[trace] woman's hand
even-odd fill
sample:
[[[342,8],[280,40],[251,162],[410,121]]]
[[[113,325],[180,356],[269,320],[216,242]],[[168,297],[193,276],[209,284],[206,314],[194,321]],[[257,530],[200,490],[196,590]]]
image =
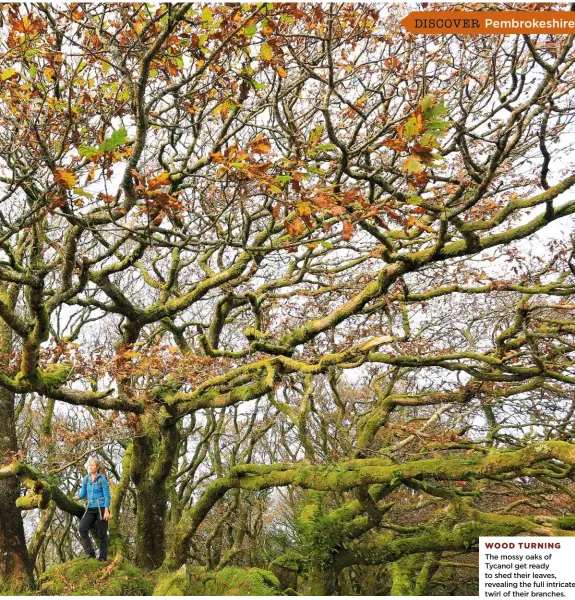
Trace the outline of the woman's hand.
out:
[[[103,519],[108,521],[111,517],[111,515],[108,509],[109,508],[105,508],[104,513]]]
[[[75,495],[74,498],[74,500],[78,501],[80,500],[78,496],[79,495]]]

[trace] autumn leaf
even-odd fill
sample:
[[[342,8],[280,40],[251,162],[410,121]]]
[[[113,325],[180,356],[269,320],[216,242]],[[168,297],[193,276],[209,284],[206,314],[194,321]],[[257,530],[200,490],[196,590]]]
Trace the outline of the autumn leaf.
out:
[[[423,171],[423,166],[419,159],[416,156],[410,155],[404,162],[402,166],[402,170],[408,173],[417,173]]]
[[[352,236],[354,231],[354,227],[351,221],[347,220],[343,222],[342,238],[345,242],[350,240]]]
[[[313,202],[317,207],[322,208],[328,208],[331,204],[330,198],[323,194],[319,194],[313,198]]]
[[[78,187],[74,187],[73,190],[74,194],[87,198],[93,198],[93,194],[83,189]]]
[[[432,165],[435,161],[435,157],[432,148],[415,143],[412,147],[410,151],[411,155],[415,156],[418,160],[424,164],[428,165]]]
[[[260,154],[264,154],[268,153],[271,149],[271,145],[266,138],[263,138],[258,140],[254,140],[250,145],[254,153]]]
[[[435,233],[435,230],[421,221],[421,220],[411,215],[408,218],[407,222],[407,226],[410,227],[414,226],[431,233]]]
[[[312,212],[312,210],[310,204],[306,202],[301,202],[297,204],[297,211],[300,217],[307,217],[311,216]]]
[[[260,57],[264,60],[271,60],[273,56],[273,50],[272,48],[269,44],[265,43],[262,45],[260,49]]]
[[[170,185],[171,182],[169,173],[164,172],[159,175],[150,179],[148,183],[148,190],[155,190],[161,186]]]
[[[14,68],[10,68],[3,71],[0,76],[0,80],[5,81],[13,77],[18,74]]]
[[[293,220],[293,223],[294,229],[296,236],[301,235],[305,230],[305,225],[304,221],[300,218],[296,216]]]
[[[73,171],[65,169],[56,168],[54,172],[54,178],[57,185],[63,188],[67,189],[71,189],[77,186],[77,180],[76,176]]]
[[[384,141],[381,145],[389,148],[396,151],[403,151],[407,150],[407,146],[405,142],[402,140],[398,138],[390,140]]]
[[[404,137],[408,140],[412,140],[417,136],[420,131],[418,122],[415,117],[411,117],[403,124],[402,133],[402,137]]]
[[[425,208],[421,207],[415,207],[410,211],[412,215],[413,214],[425,214],[426,212]]]
[[[285,223],[285,227],[291,237],[294,238],[300,235],[304,232],[305,228],[305,224],[303,220],[299,217],[295,217],[291,223],[286,221]]]

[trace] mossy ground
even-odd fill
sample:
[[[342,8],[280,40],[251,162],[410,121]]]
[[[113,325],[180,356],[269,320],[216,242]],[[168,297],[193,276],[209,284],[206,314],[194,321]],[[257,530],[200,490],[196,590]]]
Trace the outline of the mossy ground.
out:
[[[173,595],[220,596],[266,596],[281,595],[279,581],[271,572],[256,568],[244,569],[233,567],[228,567],[216,572],[208,572],[200,568],[190,569],[187,573],[183,570],[163,576],[154,590],[154,595],[159,596]]]
[[[139,569],[124,559],[117,564],[100,562],[95,559],[78,558],[69,562],[51,567],[42,576],[39,581],[40,593],[44,595],[141,595],[152,595],[153,588]]]

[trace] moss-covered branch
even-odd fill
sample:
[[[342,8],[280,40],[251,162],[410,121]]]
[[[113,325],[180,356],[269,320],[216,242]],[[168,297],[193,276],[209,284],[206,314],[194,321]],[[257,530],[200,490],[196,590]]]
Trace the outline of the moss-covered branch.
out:
[[[197,529],[214,505],[229,489],[241,489],[254,491],[290,485],[311,490],[342,492],[375,484],[395,486],[402,482],[426,480],[441,481],[471,480],[494,477],[507,473],[518,473],[539,462],[554,459],[569,465],[575,465],[575,444],[558,441],[549,441],[535,444],[516,451],[493,451],[485,456],[479,456],[417,460],[400,464],[390,464],[390,461],[378,459],[359,459],[321,467],[293,464],[258,465],[246,464],[232,468],[230,474],[210,484],[195,506],[187,511],[177,528],[174,542],[166,560],[170,568],[181,566],[185,559],[190,542]],[[421,551],[436,550],[429,548]],[[363,523],[355,523],[359,527]]]
[[[28,510],[36,508],[44,509],[48,508],[51,499],[59,509],[81,518],[86,508],[81,504],[69,498],[65,493],[61,491],[55,478],[44,474],[32,467],[20,462],[13,462],[8,465],[0,467],[0,479],[16,475],[28,487],[30,491],[26,496],[22,497],[17,500],[17,506],[23,510]]]

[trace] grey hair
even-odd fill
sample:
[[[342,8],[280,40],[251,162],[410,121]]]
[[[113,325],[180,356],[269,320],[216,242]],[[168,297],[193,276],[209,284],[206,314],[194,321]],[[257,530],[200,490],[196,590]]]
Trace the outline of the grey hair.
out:
[[[90,457],[86,464],[88,465],[92,462],[96,463],[97,469],[97,471],[105,477],[107,478],[107,473],[104,465],[102,461],[98,458],[94,456]]]

